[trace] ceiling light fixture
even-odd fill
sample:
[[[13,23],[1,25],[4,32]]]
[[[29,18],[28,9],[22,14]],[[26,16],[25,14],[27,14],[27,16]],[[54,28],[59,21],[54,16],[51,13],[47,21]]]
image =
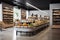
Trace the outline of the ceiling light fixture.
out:
[[[26,1],[26,5],[29,6],[30,6],[40,11],[41,12],[46,13],[48,12],[43,11],[36,7],[27,2]]]

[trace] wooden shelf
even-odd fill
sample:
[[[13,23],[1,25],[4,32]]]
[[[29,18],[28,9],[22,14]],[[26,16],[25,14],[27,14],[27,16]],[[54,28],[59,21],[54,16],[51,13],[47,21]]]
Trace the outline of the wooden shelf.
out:
[[[3,18],[6,19],[14,19],[12,18]]]
[[[13,13],[13,11],[3,10],[3,12]]]
[[[52,11],[53,15],[53,24],[56,25],[56,24],[60,25],[59,22],[60,24],[60,9],[53,9],[53,13]]]
[[[59,15],[60,17],[60,14],[53,14],[53,16],[55,16]]]
[[[3,22],[8,24],[12,24],[13,22],[13,10],[12,9],[8,7],[8,8],[3,7]]]
[[[12,13],[7,13],[3,12],[3,14],[12,15]]]
[[[59,17],[55,17],[52,19],[60,19]]]

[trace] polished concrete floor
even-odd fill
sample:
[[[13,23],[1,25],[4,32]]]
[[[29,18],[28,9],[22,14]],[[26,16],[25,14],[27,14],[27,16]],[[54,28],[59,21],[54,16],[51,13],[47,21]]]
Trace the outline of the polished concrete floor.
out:
[[[60,40],[60,29],[57,28],[57,29],[55,28],[54,29],[51,29],[51,32],[50,33],[52,33],[52,34],[49,34],[49,33],[45,34],[45,36],[42,38],[42,40],[49,40],[49,38],[47,37],[51,35],[52,35],[50,40]],[[13,37],[13,28],[6,29],[5,31],[0,32],[0,40],[12,40]],[[27,38],[25,37],[24,38],[26,38],[26,40],[29,40],[30,39],[30,40],[36,40],[36,37],[33,38],[31,37],[31,38],[28,37]],[[17,40],[21,40],[21,38],[23,38],[23,37],[20,36],[17,36]],[[22,39],[22,40],[24,40],[24,39]],[[37,38],[38,38],[38,35]],[[41,40],[41,39],[38,39]],[[47,35],[49,35],[47,36]],[[27,38],[28,38],[28,39]],[[34,38],[35,38],[35,39]],[[47,38],[48,38],[48,39]]]
[[[2,29],[5,30],[1,32],[0,30],[0,40],[12,40],[13,36],[13,28],[10,28],[6,29]]]
[[[60,40],[60,29],[52,29],[52,40]]]

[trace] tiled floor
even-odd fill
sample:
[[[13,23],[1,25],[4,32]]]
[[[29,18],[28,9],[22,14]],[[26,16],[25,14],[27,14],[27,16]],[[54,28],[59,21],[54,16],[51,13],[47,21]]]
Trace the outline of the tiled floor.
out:
[[[9,28],[4,31],[0,32],[0,40],[12,40],[13,36],[13,28]]]

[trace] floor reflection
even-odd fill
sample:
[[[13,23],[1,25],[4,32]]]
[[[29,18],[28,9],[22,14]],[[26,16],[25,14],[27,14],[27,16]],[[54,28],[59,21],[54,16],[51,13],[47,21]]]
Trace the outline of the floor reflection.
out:
[[[12,40],[13,36],[13,28],[9,28],[5,29],[2,29],[5,31],[0,32],[0,40]]]

